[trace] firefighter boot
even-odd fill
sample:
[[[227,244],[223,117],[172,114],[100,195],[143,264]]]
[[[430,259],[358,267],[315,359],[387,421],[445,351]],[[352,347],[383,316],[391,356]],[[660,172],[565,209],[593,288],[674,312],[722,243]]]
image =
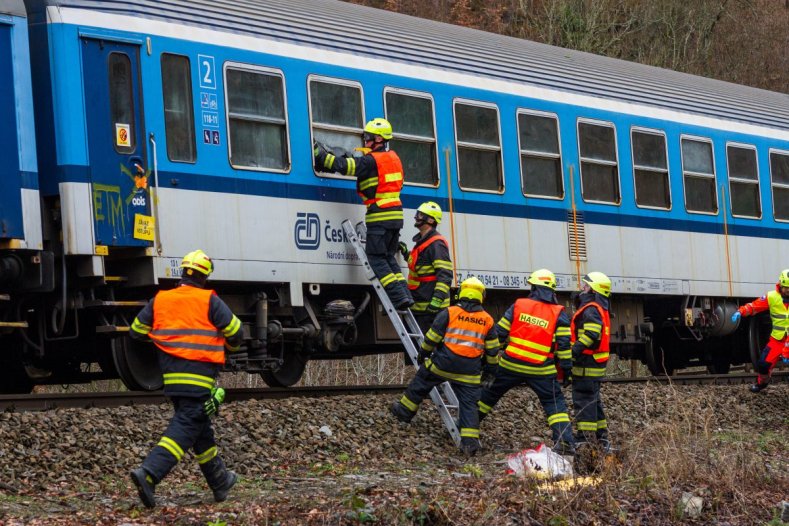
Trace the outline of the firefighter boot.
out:
[[[410,411],[398,401],[392,403],[390,407],[390,411],[400,422],[405,423],[410,423],[415,413]]]
[[[756,383],[750,386],[750,391],[753,393],[758,393],[767,388],[769,384],[763,383]]]
[[[236,484],[238,477],[235,472],[228,470],[221,458],[217,456],[205,463],[200,465],[201,470],[207,482],[213,493],[215,502],[221,502],[225,501],[231,488]]]
[[[474,457],[480,448],[480,444],[479,439],[470,437],[462,437],[460,447],[462,453],[467,456],[470,457]]]
[[[147,508],[155,508],[155,499],[154,495],[155,487],[155,482],[150,474],[149,474],[141,467],[130,471],[131,478],[138,491],[139,498]]]
[[[562,456],[574,456],[576,452],[576,448],[572,443],[565,440],[557,440],[554,444],[553,451]]]

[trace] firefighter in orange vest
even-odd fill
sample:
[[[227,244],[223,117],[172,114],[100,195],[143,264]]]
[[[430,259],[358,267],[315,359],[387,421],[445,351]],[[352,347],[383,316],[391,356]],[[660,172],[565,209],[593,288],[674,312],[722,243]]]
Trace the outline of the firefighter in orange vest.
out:
[[[425,336],[420,351],[420,367],[401,399],[392,404],[391,411],[398,420],[408,424],[416,413],[421,402],[433,388],[445,381],[450,382],[459,402],[459,418],[458,423],[461,439],[460,447],[464,454],[472,457],[480,448],[477,404],[480,394],[481,373],[492,374],[498,360],[499,342],[494,325],[494,320],[482,307],[486,288],[478,278],[472,276],[461,283],[457,304],[439,312],[433,324]]]
[[[393,135],[391,123],[382,118],[376,118],[365,124],[363,139],[365,154],[360,157],[334,155],[323,145],[316,142],[314,146],[314,164],[317,171],[336,172],[348,176],[356,177],[357,192],[367,207],[365,222],[367,227],[365,252],[371,267],[395,307],[400,310],[407,309],[414,303],[395,255],[399,248],[399,238],[403,223],[403,210],[400,195],[403,184],[403,167],[398,155],[387,146]]]
[[[571,365],[570,344],[570,318],[563,306],[559,305],[555,294],[556,278],[550,270],[542,269],[533,272],[527,281],[532,285],[529,297],[519,299],[507,309],[497,325],[499,340],[507,344],[499,362],[499,366],[492,384],[484,389],[478,405],[481,419],[488,415],[497,402],[512,388],[525,384],[533,390],[538,397],[552,432],[555,450],[561,454],[574,454],[574,443],[569,416],[565,399],[557,379],[556,361],[565,374],[565,382],[569,382]]]
[[[572,373],[573,403],[577,430],[576,441],[577,445],[597,445],[606,452],[610,451],[607,423],[600,394],[601,380],[605,375],[610,349],[610,334],[609,299],[611,292],[611,280],[602,272],[590,272],[582,278],[583,288],[578,297],[579,305],[571,321],[572,353],[573,362]]]
[[[442,219],[442,210],[436,202],[428,201],[419,206],[415,215],[415,226],[420,232],[412,239],[415,243],[413,250],[409,253],[404,242],[399,243],[401,252],[408,263],[409,271],[407,283],[415,303],[410,309],[423,333],[427,332],[439,311],[449,307],[449,292],[453,277],[453,272],[447,240],[435,229]]]
[[[132,470],[131,477],[145,506],[151,508],[155,506],[154,490],[156,486],[184,456],[187,450],[192,449],[216,501],[224,501],[230,489],[237,482],[237,475],[227,469],[218,453],[210,418],[224,399],[224,390],[216,387],[216,378],[225,361],[225,350],[237,351],[242,341],[241,322],[212,290],[205,289],[206,282],[213,269],[213,262],[202,250],[196,250],[186,255],[181,262],[182,276],[177,288],[160,292],[142,309],[131,326],[130,334],[134,339],[152,340],[159,350],[158,357],[163,376],[164,394],[172,400],[175,412],[165,432],[139,468]]]
[[[789,364],[789,339],[787,335],[789,331],[789,269],[781,271],[776,289],[757,299],[740,307],[738,311],[733,314],[731,320],[737,323],[741,317],[745,317],[769,310],[772,322],[772,331],[766,347],[762,351],[760,358],[757,364],[757,383],[751,386],[750,390],[755,393],[762,391],[768,386],[772,370],[781,358]]]

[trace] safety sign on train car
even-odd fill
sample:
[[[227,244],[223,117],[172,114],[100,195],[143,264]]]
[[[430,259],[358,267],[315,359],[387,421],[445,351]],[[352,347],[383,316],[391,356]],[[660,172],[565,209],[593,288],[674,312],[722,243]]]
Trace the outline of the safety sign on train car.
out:
[[[116,135],[116,146],[121,147],[131,147],[130,125],[121,123],[115,123]]]
[[[139,214],[135,214],[134,225],[134,238],[143,240],[152,241],[154,240],[155,217]]]

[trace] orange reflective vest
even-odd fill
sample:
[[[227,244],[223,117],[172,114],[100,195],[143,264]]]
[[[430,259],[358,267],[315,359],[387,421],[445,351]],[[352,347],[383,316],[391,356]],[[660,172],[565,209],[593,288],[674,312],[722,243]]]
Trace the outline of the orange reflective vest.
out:
[[[449,319],[443,342],[450,351],[460,356],[471,358],[480,358],[485,351],[485,339],[495,323],[493,319],[486,311],[469,312],[457,306],[450,306],[448,310]]]
[[[407,283],[408,288],[411,290],[416,290],[421,283],[436,281],[437,277],[434,273],[430,275],[419,276],[416,270],[417,261],[421,253],[433,243],[437,241],[442,241],[448,245],[446,240],[441,234],[436,234],[425,242],[414,247],[409,256],[408,263],[409,273]]]
[[[601,328],[601,334],[598,349],[585,349],[581,352],[586,355],[591,355],[597,363],[605,363],[609,360],[610,344],[610,317],[608,311],[596,302],[590,302],[581,307],[574,315],[571,322],[571,339],[573,344],[577,340],[576,325],[576,321],[586,308],[593,306],[601,313],[603,324]]]
[[[527,298],[517,299],[514,305],[508,344],[505,350],[505,354],[514,359],[534,364],[542,364],[553,357],[552,347],[557,321],[563,309],[561,305],[545,303]]]
[[[403,170],[401,161],[394,151],[383,151],[379,152],[370,152],[370,155],[375,159],[378,175],[378,182],[374,198],[366,199],[362,192],[359,193],[363,200],[365,205],[369,208],[374,205],[382,209],[402,206],[400,199],[400,193],[403,186]]]
[[[213,291],[190,286],[180,286],[173,289],[159,292],[154,299],[153,310],[153,325],[149,336],[162,351],[174,356],[189,360],[221,364],[225,362],[224,344],[225,338],[208,319],[210,301]]]

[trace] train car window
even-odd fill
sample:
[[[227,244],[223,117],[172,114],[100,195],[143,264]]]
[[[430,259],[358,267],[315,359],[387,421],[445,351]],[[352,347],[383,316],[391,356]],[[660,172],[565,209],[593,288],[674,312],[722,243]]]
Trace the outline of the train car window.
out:
[[[619,204],[621,199],[620,192],[617,154],[615,136],[615,126],[611,123],[592,122],[579,120],[578,125],[578,132],[581,173],[582,196],[585,201],[612,204]]]
[[[134,104],[132,84],[132,71],[130,58],[124,53],[112,52],[108,58],[110,107],[112,123],[111,131],[113,143],[117,152],[126,154],[134,152],[136,148],[136,125],[134,115]],[[117,125],[129,126],[129,146],[119,146],[115,136]]]
[[[727,162],[732,216],[742,217],[760,218],[762,214],[760,197],[756,150],[754,146],[728,144],[727,149]]]
[[[188,57],[184,56],[164,53],[161,57],[161,66],[167,154],[170,161],[192,163],[196,161],[196,150],[190,61]]]
[[[666,136],[662,132],[654,130],[638,129],[631,129],[631,141],[634,170],[635,198],[637,206],[646,208],[671,209],[671,197],[667,158]]]
[[[386,117],[392,125],[394,138],[390,143],[391,147],[399,156],[403,165],[406,184],[414,184],[436,187],[439,183],[437,150],[435,129],[433,99],[427,94],[386,88],[384,96]]]
[[[783,221],[789,220],[789,151],[776,151],[770,150],[770,164],[772,187],[774,216],[776,220]]]
[[[695,139],[683,137],[681,143],[683,174],[685,189],[685,202],[687,211],[697,213],[718,214],[717,194],[712,145],[711,141],[707,139]]]
[[[556,115],[519,111],[517,115],[521,166],[521,175],[522,191],[525,195],[546,198],[562,199],[564,195],[558,121]]]
[[[458,154],[458,177],[460,188],[500,193],[504,191],[498,108],[494,105],[456,100],[454,105],[456,141]]]
[[[334,148],[341,148],[349,152],[362,146],[361,138],[364,122],[363,96],[361,87],[358,83],[334,79],[311,77],[308,84],[309,92],[311,123],[311,130],[313,139]]]
[[[290,170],[290,160],[284,77],[280,71],[243,64],[225,64],[225,85],[227,109],[230,163],[235,168],[251,170],[260,170],[286,172]]]

